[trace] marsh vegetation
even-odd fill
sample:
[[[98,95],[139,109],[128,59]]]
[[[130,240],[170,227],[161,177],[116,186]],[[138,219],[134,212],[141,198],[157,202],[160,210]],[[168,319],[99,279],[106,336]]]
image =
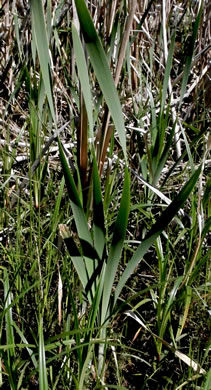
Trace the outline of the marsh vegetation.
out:
[[[91,1],[77,0],[1,0],[0,6],[0,266],[0,387],[5,390],[110,389],[188,389],[210,390],[211,386],[210,351],[210,265],[211,193],[210,158],[211,140],[210,130],[211,94],[211,9],[209,1],[167,0],[158,1],[136,0]]]

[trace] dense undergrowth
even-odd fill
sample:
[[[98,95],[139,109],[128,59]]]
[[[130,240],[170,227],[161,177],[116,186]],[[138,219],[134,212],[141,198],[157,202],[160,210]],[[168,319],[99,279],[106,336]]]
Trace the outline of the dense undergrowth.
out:
[[[211,10],[209,1],[144,1],[94,1],[87,4],[83,1],[2,0],[0,4],[0,171],[0,388],[5,389],[138,389],[211,389],[210,352],[210,257],[211,187],[210,164],[211,137],[210,132],[210,60],[210,22]]]

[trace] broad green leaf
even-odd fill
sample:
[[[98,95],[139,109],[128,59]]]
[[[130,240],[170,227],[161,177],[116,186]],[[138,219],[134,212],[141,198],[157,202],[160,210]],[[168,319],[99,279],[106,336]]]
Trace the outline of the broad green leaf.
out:
[[[70,256],[78,275],[78,276],[85,290],[86,287],[88,282],[88,277],[86,268],[82,254],[80,252],[71,236],[71,234],[67,226],[63,225],[59,225],[59,231],[61,236],[65,243]]]
[[[204,385],[203,390],[210,390],[211,386],[211,368],[210,368],[207,375],[206,381]]]
[[[88,223],[79,198],[76,186],[74,181],[65,155],[63,151],[62,144],[58,138],[60,157],[61,161],[66,184],[73,213],[78,235],[80,240],[80,250],[75,246],[70,233],[67,228],[63,225],[60,226],[60,231],[63,238],[66,239],[66,243],[72,260],[77,271],[83,286],[87,292],[90,303],[92,299],[95,294],[95,284],[94,284],[96,277],[99,273],[94,264],[100,259],[96,250],[93,246],[92,238],[89,229]],[[90,292],[92,294],[90,297]]]
[[[105,272],[104,285],[103,297],[102,308],[102,321],[106,320],[106,317],[108,310],[111,298],[112,288],[116,273],[117,269],[121,256],[123,246],[125,237],[128,219],[130,206],[130,179],[129,174],[127,168],[125,171],[125,178],[122,196],[120,204],[120,207],[117,218],[115,223],[113,236],[110,250],[109,255],[108,261]]]
[[[71,173],[71,171],[64,153],[62,145],[59,139],[58,140],[59,146],[60,158],[64,175],[67,188],[71,205],[73,212],[76,225],[79,237],[81,239],[88,242],[88,243],[92,245],[92,241],[88,226],[87,220],[82,207],[80,199],[78,195],[77,189]]]
[[[92,103],[92,100],[90,88],[89,79],[86,61],[82,45],[76,28],[74,24],[72,22],[72,33],[73,43],[76,60],[80,82],[86,108],[89,124],[90,136],[92,140],[94,143],[93,126]]]
[[[98,36],[93,23],[92,19],[88,10],[86,4],[84,0],[75,0],[76,10],[77,8],[78,17],[80,22],[80,26],[86,43],[94,42],[98,40]]]
[[[90,331],[90,329],[92,330],[97,324],[100,325],[97,321],[99,319],[99,315],[98,315],[100,310],[99,309],[101,303],[101,299],[103,290],[104,280],[105,263],[104,262],[103,267],[99,280],[99,281],[97,285],[96,290],[89,313],[88,323],[87,326]]]
[[[89,56],[97,78],[112,117],[117,130],[120,141],[123,151],[125,159],[127,162],[126,143],[126,137],[123,116],[121,107],[119,99],[116,88],[115,89],[114,81],[109,68],[108,61],[96,31],[91,17],[87,8],[84,0],[75,0],[75,2],[79,19],[81,28],[86,45]]]
[[[126,267],[125,271],[124,271],[118,284],[115,291],[115,296],[114,303],[116,302],[122,290],[131,274],[133,273],[136,267],[145,254],[156,239],[167,226],[179,210],[183,206],[185,202],[195,185],[199,177],[201,170],[201,165],[191,177],[190,179],[184,186],[180,192],[166,209],[165,209],[160,217],[148,233],[146,237],[137,249]]]
[[[45,22],[43,4],[42,0],[30,0],[31,13],[32,21],[32,31],[36,45],[37,50],[44,84],[47,97],[52,117],[55,123],[56,123],[55,111],[54,110],[52,91],[51,85],[50,74],[50,63],[49,50],[47,34]]]

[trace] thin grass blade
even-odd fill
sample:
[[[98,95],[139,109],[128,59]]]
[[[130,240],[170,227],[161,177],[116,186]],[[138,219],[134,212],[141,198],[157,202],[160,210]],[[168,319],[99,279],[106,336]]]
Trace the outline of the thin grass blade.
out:
[[[187,85],[190,72],[191,68],[191,64],[194,50],[194,47],[196,40],[198,30],[203,8],[203,5],[201,4],[200,8],[193,27],[193,33],[191,37],[189,46],[188,51],[185,67],[184,72],[181,89],[180,100],[179,105],[181,105],[185,92]]]
[[[93,225],[94,237],[94,244],[99,257],[101,259],[102,257],[105,245],[105,233],[104,214],[102,198],[101,191],[98,169],[94,153],[94,150],[93,153],[93,221],[94,227]]]
[[[166,99],[167,92],[170,75],[172,67],[172,62],[174,53],[175,41],[175,34],[176,36],[175,32],[172,37],[172,38],[169,50],[166,66],[164,77],[163,87],[162,94],[161,109],[161,113],[163,113],[163,111]]]
[[[33,350],[29,347],[28,346],[29,344],[23,333],[19,328],[13,320],[13,327],[14,327],[16,331],[19,335],[23,343],[24,344],[26,345],[26,349],[32,361],[35,368],[36,370],[38,367],[38,363],[35,357]]]
[[[181,277],[178,277],[174,284],[174,285],[170,293],[170,295],[167,303],[162,317],[162,321],[159,333],[159,336],[162,337],[164,336],[166,328],[169,318],[170,310],[175,300],[176,295],[179,288],[182,282],[183,278],[183,276],[179,276]]]
[[[173,347],[173,346],[163,339],[150,330],[144,323],[133,311],[129,310],[130,311],[125,312],[126,315],[131,317],[132,318],[137,322],[155,338],[158,340],[166,347],[178,357],[179,359],[183,361],[190,367],[195,371],[199,371],[200,374],[206,374],[206,372],[204,369],[200,368],[200,365],[191,359],[186,355],[182,353],[178,350]]]
[[[9,355],[13,358],[15,354],[15,350],[14,346],[15,344],[13,326],[12,305],[11,307],[12,299],[9,282],[9,278],[7,270],[4,267],[4,288],[5,308],[5,314],[6,334],[6,341],[8,345],[11,345],[11,348],[9,350]]]
[[[48,101],[52,117],[56,124],[56,119],[55,115],[53,99],[50,76],[50,65],[49,48],[46,28],[45,21],[43,4],[42,0],[30,0],[31,11],[32,23],[32,33],[33,33],[40,64],[43,80]]]
[[[41,317],[39,325],[39,389],[42,390],[48,390],[47,369],[46,365],[45,350],[44,340],[43,331],[43,320]]]
[[[199,177],[201,170],[201,166],[200,166],[185,185],[177,196],[171,203],[163,212],[161,216],[153,226],[142,243],[139,246],[129,262],[116,288],[115,293],[115,302],[116,302],[120,294],[128,279],[142,258],[156,239],[167,226],[180,209],[184,204],[189,195],[193,189]]]

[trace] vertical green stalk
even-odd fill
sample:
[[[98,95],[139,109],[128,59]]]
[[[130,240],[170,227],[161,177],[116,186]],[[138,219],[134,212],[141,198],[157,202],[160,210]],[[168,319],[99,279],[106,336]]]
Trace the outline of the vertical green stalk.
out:
[[[43,332],[43,317],[40,317],[39,328],[39,389],[42,390],[48,390],[47,369],[46,365],[45,348]]]

